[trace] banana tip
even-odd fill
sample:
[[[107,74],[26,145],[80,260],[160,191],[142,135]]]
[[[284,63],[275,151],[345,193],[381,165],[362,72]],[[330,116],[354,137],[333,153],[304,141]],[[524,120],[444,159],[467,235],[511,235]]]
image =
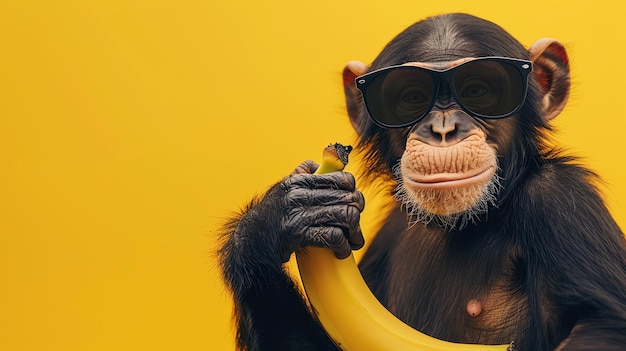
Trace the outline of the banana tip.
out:
[[[348,158],[350,153],[353,149],[353,147],[349,145],[345,146],[340,143],[336,143],[334,144],[329,145],[329,147],[334,147],[336,153],[338,158],[345,165],[349,164],[348,163]]]

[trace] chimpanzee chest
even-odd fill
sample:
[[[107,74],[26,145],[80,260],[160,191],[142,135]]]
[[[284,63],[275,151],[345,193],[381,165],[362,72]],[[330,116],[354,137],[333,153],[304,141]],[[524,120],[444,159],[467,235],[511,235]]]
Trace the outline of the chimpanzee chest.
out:
[[[427,334],[450,341],[468,343],[505,344],[523,337],[528,319],[528,299],[526,293],[526,273],[524,261],[516,249],[506,243],[479,235],[461,238],[439,232],[421,232],[407,235],[399,244],[388,262],[388,288],[384,303],[391,312],[411,326]]]

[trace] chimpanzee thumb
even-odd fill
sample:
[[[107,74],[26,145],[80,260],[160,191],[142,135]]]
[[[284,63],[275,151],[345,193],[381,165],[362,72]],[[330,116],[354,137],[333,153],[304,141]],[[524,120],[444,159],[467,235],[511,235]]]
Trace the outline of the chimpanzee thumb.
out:
[[[302,174],[312,174],[316,171],[319,166],[316,162],[309,160],[303,162],[299,165],[297,167],[292,173],[291,175]]]

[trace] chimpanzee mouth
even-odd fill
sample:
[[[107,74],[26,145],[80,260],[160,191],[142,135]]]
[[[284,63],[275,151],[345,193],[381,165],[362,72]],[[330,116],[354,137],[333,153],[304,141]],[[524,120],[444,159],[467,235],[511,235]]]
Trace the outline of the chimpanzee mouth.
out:
[[[422,175],[416,176],[414,172],[400,169],[402,164],[398,163],[394,169],[394,173],[398,182],[395,192],[395,197],[407,211],[409,218],[409,225],[412,226],[420,222],[426,224],[433,222],[444,228],[462,228],[469,223],[479,221],[480,215],[487,212],[490,204],[496,206],[498,193],[500,188],[500,178],[496,175],[497,165],[489,166],[480,172],[468,175],[468,173],[441,173],[426,177]]]
[[[467,174],[449,173],[443,173],[426,176],[414,176],[410,174],[404,175],[403,180],[406,185],[410,187],[434,189],[445,189],[463,187],[463,186],[480,184],[488,182],[494,175],[496,169],[494,166],[490,166],[478,173],[473,175],[467,176]]]

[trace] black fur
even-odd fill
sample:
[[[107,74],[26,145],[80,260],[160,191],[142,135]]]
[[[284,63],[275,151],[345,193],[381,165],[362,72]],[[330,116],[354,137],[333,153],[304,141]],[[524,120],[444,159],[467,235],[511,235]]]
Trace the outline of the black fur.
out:
[[[596,187],[597,176],[560,152],[548,149],[544,141],[550,131],[538,104],[542,93],[537,82],[531,79],[527,101],[522,110],[508,122],[506,130],[496,130],[490,122],[481,122],[493,141],[510,140],[498,156],[502,189],[494,206],[476,222],[459,229],[445,230],[433,224],[408,226],[406,212],[396,204],[364,255],[360,268],[369,286],[382,303],[400,318],[417,329],[436,337],[456,342],[504,344],[514,340],[519,350],[538,351],[556,349],[560,344],[563,350],[626,350],[626,243],[622,232],[610,215]],[[219,257],[224,277],[234,295],[239,347],[243,350],[337,350],[310,313],[300,294],[283,270],[284,251],[298,248],[285,243],[284,218],[288,178],[276,185],[262,197],[255,200],[225,227]],[[528,52],[499,26],[467,15],[455,14],[431,18],[414,25],[390,42],[373,64],[371,69],[412,61],[439,61],[471,56],[501,56],[528,58]],[[364,156],[364,177],[372,182],[381,176],[392,178],[391,171],[403,152],[408,130],[385,130],[374,125],[364,112],[350,106],[362,117],[356,125],[360,138],[359,148]],[[485,301],[485,311],[477,317],[470,317],[464,308],[470,299]],[[348,184],[341,188],[348,194],[359,193]]]

